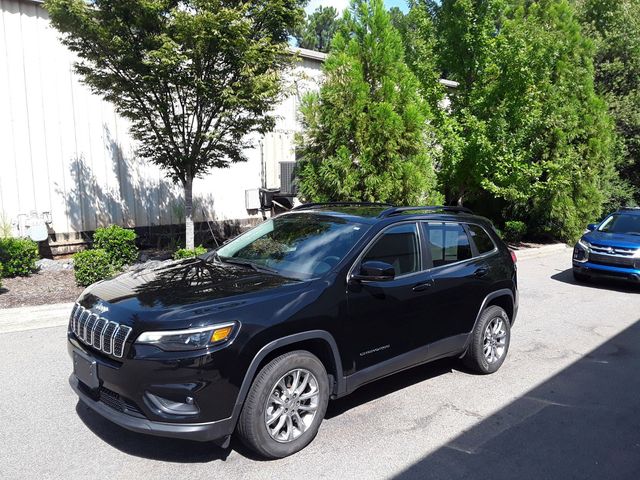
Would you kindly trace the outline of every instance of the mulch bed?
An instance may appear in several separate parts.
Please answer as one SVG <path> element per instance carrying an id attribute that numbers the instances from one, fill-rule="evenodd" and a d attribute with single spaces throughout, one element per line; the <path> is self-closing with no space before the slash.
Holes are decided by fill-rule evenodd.
<path id="1" fill-rule="evenodd" d="M 47 304 L 71 302 L 75 301 L 84 288 L 76 286 L 73 270 L 65 270 L 61 271 L 41 271 L 28 277 L 3 278 L 0 290 L 0 308 L 7 308 L 42 305 Z"/>

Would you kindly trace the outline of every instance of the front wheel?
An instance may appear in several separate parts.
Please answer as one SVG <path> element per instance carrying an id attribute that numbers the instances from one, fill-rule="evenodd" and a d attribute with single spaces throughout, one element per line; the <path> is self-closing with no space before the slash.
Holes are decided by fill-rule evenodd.
<path id="1" fill-rule="evenodd" d="M 464 356 L 463 361 L 467 367 L 476 372 L 482 374 L 488 374 L 493 373 L 499 369 L 505 360 L 509 348 L 510 340 L 510 325 L 509 318 L 505 310 L 498 306 L 493 305 L 485 309 L 480 316 L 471 335 L 470 343 Z"/>
<path id="2" fill-rule="evenodd" d="M 300 451 L 313 440 L 325 415 L 329 397 L 329 384 L 326 370 L 318 358 L 306 351 L 294 351 L 279 356 L 263 367 L 256 377 L 251 387 L 238 422 L 238 433 L 244 444 L 266 458 L 281 458 Z"/>

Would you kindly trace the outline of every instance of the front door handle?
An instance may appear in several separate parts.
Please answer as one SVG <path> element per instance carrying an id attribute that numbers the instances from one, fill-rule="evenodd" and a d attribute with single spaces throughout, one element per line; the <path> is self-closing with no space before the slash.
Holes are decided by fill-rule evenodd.
<path id="1" fill-rule="evenodd" d="M 488 274 L 489 272 L 489 268 L 483 267 L 479 267 L 481 268 L 476 269 L 473 275 L 478 278 L 482 277 Z"/>
<path id="2" fill-rule="evenodd" d="M 429 280 L 419 283 L 413 286 L 412 290 L 415 292 L 421 292 L 426 290 L 430 288 L 433 284 L 434 283 L 432 279 L 429 279 Z"/>

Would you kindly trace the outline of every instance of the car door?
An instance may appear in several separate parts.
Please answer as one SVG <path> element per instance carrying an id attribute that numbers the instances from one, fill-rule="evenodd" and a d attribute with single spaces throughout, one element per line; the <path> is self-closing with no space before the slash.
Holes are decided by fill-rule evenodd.
<path id="1" fill-rule="evenodd" d="M 396 276 L 393 280 L 379 281 L 350 281 L 348 287 L 348 320 L 354 355 L 355 371 L 361 370 L 396 357 L 416 348 L 415 333 L 415 322 L 422 314 L 427 305 L 425 301 L 430 280 L 423 270 L 423 252 L 419 228 L 417 222 L 407 222 L 386 227 L 365 249 L 352 268 L 351 273 L 357 273 L 363 261 L 374 260 L 385 262 L 394 266 Z"/>
<path id="2" fill-rule="evenodd" d="M 428 221 L 421 224 L 424 238 L 431 263 L 429 273 L 433 283 L 430 289 L 429 302 L 430 315 L 424 317 L 416 335 L 423 342 L 433 344 L 438 341 L 439 346 L 432 349 L 430 356 L 448 353 L 447 350 L 454 350 L 466 341 L 466 334 L 472 329 L 482 299 L 486 293 L 485 278 L 490 274 L 490 267 L 482 256 L 478 255 L 475 245 L 471 242 L 467 226 L 461 222 L 441 221 Z"/>

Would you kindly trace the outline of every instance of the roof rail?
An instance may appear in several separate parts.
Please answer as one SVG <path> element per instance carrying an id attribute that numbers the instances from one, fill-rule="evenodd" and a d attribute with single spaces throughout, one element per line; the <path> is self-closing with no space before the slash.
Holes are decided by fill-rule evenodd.
<path id="1" fill-rule="evenodd" d="M 389 207 L 393 207 L 393 205 L 388 203 L 366 202 L 357 202 L 324 202 L 306 203 L 295 207 L 291 210 L 304 210 L 313 208 L 317 207 L 334 206 L 366 206 Z"/>
<path id="2" fill-rule="evenodd" d="M 379 218 L 383 218 L 402 213 L 406 212 L 415 211 L 441 211 L 455 213 L 466 213 L 473 214 L 473 211 L 469 209 L 464 207 L 452 206 L 412 206 L 410 207 L 394 207 L 387 209 L 380 213 Z"/>
<path id="3" fill-rule="evenodd" d="M 636 207 L 629 206 L 625 207 L 621 207 L 618 209 L 619 211 L 626 210 L 640 210 L 640 207 Z"/>

